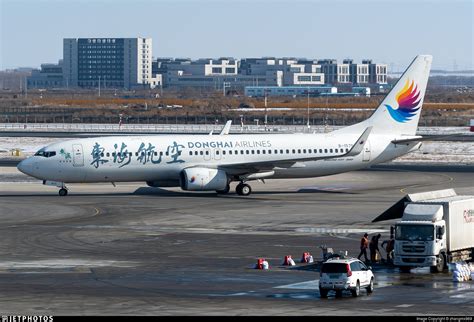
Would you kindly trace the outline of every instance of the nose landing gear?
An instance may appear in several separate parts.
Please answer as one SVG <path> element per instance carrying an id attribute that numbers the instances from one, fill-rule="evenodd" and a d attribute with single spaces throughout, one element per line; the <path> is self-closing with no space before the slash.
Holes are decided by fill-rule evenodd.
<path id="1" fill-rule="evenodd" d="M 68 194 L 68 190 L 64 187 L 60 189 L 59 192 L 59 196 L 66 196 Z"/>

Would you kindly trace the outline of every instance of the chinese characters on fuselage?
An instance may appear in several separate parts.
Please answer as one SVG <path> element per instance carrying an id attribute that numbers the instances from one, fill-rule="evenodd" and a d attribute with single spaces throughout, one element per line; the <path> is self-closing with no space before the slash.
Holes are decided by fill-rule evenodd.
<path id="1" fill-rule="evenodd" d="M 96 168 L 110 161 L 114 164 L 119 165 L 119 168 L 129 165 L 134 157 L 136 161 L 142 164 L 152 163 L 153 164 L 159 164 L 162 160 L 163 152 L 157 150 L 155 146 L 150 143 L 141 143 L 136 151 L 132 152 L 127 145 L 123 141 L 121 144 L 115 143 L 113 152 L 109 152 L 96 141 L 91 153 L 92 161 L 90 164 Z M 173 142 L 173 144 L 169 145 L 166 150 L 166 155 L 169 155 L 171 160 L 167 162 L 169 164 L 186 162 L 180 159 L 181 153 L 184 146 Z M 111 160 L 106 158 L 112 156 Z"/>

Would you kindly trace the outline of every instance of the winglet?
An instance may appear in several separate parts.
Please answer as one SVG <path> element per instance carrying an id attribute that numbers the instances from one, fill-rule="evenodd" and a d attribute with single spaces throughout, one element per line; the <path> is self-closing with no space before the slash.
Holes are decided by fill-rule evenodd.
<path id="1" fill-rule="evenodd" d="M 371 127 L 373 126 L 367 127 L 360 137 L 358 139 L 356 142 L 349 151 L 349 152 L 344 155 L 344 157 L 349 156 L 356 156 L 360 154 L 363 150 L 369 136 L 373 127 Z"/>
<path id="2" fill-rule="evenodd" d="M 229 134 L 230 128 L 231 128 L 232 120 L 228 120 L 225 125 L 221 132 L 220 131 L 220 135 L 225 135 Z"/>

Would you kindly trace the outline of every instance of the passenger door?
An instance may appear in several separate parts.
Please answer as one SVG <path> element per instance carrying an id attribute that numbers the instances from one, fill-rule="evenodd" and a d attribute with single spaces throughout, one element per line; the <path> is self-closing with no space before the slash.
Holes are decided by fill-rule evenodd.
<path id="1" fill-rule="evenodd" d="M 363 262 L 359 262 L 361 269 L 361 284 L 366 285 L 370 282 L 368 274 L 368 268 Z M 363 283 L 362 281 L 363 279 Z"/>
<path id="2" fill-rule="evenodd" d="M 76 167 L 80 167 L 84 166 L 84 161 L 83 148 L 81 144 L 73 144 L 73 166 Z"/>
<path id="3" fill-rule="evenodd" d="M 361 268 L 359 264 L 360 263 L 356 261 L 356 262 L 351 263 L 350 266 L 352 273 L 355 278 L 353 280 L 359 279 L 358 280 L 360 281 L 360 285 L 361 285 L 365 282 L 363 281 L 364 277 L 362 275 Z"/>
<path id="4" fill-rule="evenodd" d="M 364 147 L 363 154 L 363 161 L 365 162 L 369 162 L 371 157 L 371 153 L 370 142 L 368 139 Z"/>

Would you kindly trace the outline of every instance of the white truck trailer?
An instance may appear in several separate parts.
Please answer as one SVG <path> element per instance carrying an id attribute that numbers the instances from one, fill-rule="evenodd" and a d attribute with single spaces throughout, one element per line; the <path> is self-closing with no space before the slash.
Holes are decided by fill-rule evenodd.
<path id="1" fill-rule="evenodd" d="M 401 220 L 396 223 L 395 230 L 394 264 L 404 271 L 408 271 L 413 267 L 430 267 L 431 272 L 440 272 L 447 267 L 447 263 L 462 260 L 472 260 L 474 249 L 474 196 L 457 195 L 453 189 L 443 190 L 409 195 L 409 202 L 405 202 L 405 208 Z"/>

